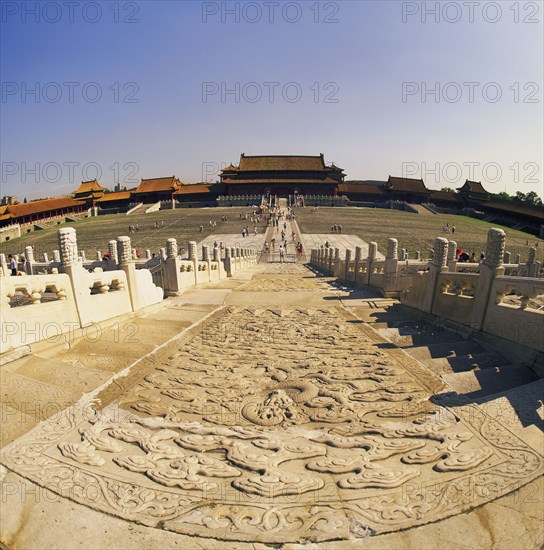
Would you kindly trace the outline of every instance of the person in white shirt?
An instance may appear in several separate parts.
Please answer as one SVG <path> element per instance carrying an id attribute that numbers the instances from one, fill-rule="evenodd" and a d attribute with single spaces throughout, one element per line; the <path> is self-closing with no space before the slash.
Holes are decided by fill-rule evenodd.
<path id="1" fill-rule="evenodd" d="M 11 275 L 13 276 L 17 276 L 18 272 L 17 266 L 17 262 L 11 253 L 8 257 L 9 262 L 8 263 L 8 267 L 11 271 Z"/>

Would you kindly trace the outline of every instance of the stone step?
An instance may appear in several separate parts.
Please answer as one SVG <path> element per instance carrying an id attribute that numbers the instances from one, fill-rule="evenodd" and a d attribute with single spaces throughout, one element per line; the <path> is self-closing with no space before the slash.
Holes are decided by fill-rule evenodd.
<path id="1" fill-rule="evenodd" d="M 542 399 L 544 392 L 544 379 L 540 379 L 500 392 L 478 397 L 472 400 L 466 395 L 453 392 L 441 394 L 433 398 L 433 402 L 439 405 L 447 407 L 454 413 L 456 408 L 465 406 L 469 403 L 474 403 L 488 416 L 504 426 L 538 451 L 544 455 L 544 405 Z"/>
<path id="2" fill-rule="evenodd" d="M 418 347 L 439 344 L 439 343 L 463 341 L 463 337 L 455 332 L 436 326 L 427 323 L 411 322 L 401 322 L 399 323 L 387 324 L 387 327 L 379 326 L 383 323 L 374 323 L 373 328 L 377 330 L 381 335 L 403 348 Z"/>
<path id="3" fill-rule="evenodd" d="M 76 366 L 52 359 L 41 357 L 38 355 L 33 355 L 24 359 L 16 365 L 12 372 L 23 377 L 56 386 L 63 389 L 78 398 L 106 382 L 112 375 L 102 370 L 94 370 L 84 366 Z"/>
<path id="4" fill-rule="evenodd" d="M 56 355 L 55 359 L 63 364 L 81 368 L 87 368 L 93 370 L 103 371 L 111 374 L 120 372 L 129 366 L 137 360 L 138 354 L 123 353 L 114 349 L 109 353 L 103 351 L 100 353 L 89 350 L 84 351 L 81 349 L 72 348 L 61 352 Z"/>
<path id="5" fill-rule="evenodd" d="M 457 356 L 453 356 L 429 359 L 420 359 L 421 363 L 434 372 L 443 375 L 447 375 L 481 369 L 490 369 L 507 365 L 509 361 L 497 352 L 484 352 L 473 353 Z"/>
<path id="6" fill-rule="evenodd" d="M 464 372 L 445 374 L 442 377 L 449 386 L 458 393 L 472 400 L 514 389 L 515 388 L 538 380 L 537 376 L 528 368 L 522 365 L 507 365 L 494 368 L 489 368 Z"/>
<path id="7" fill-rule="evenodd" d="M 416 359 L 422 361 L 431 359 L 455 357 L 471 354 L 481 353 L 485 351 L 483 347 L 477 342 L 473 340 L 460 340 L 460 341 L 437 343 L 424 346 L 419 346 L 405 349 L 406 352 Z"/>
<path id="8" fill-rule="evenodd" d="M 5 445 L 30 430 L 40 422 L 60 414 L 70 414 L 70 407 L 84 395 L 105 383 L 111 376 L 111 372 L 91 370 L 82 364 L 76 366 L 36 355 L 31 355 L 3 366 L 0 372 L 0 397 L 3 413 L 0 419 L 0 446 Z"/>

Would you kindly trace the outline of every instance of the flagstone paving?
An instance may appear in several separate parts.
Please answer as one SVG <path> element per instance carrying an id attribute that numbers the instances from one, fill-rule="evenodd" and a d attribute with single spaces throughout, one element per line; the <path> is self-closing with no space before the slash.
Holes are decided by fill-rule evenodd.
<path id="1" fill-rule="evenodd" d="M 125 341 L 113 332 L 93 343 L 83 338 L 66 348 L 50 348 L 1 367 L 4 400 L 11 400 L 10 418 L 19 428 L 1 442 L 2 540 L 10 548 L 265 548 L 272 544 L 292 548 L 396 548 L 537 548 L 543 541 L 542 433 L 535 427 L 502 422 L 477 400 L 450 400 L 451 387 L 432 366 L 419 360 L 423 348 L 402 349 L 409 344 L 418 345 L 423 323 L 408 326 L 403 313 L 394 313 L 393 303 L 365 290 L 350 290 L 297 264 L 258 264 L 233 279 L 193 289 L 132 321 L 138 328 L 135 341 Z M 28 398 L 66 405 L 28 423 L 24 392 Z M 398 315 L 397 333 L 384 321 Z"/>

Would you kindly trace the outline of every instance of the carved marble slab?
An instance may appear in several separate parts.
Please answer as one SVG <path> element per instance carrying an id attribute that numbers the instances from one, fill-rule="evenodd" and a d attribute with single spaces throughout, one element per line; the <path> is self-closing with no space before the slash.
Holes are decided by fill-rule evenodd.
<path id="1" fill-rule="evenodd" d="M 259 278 L 255 278 L 238 288 L 237 291 L 243 291 L 260 292 L 264 291 L 273 292 L 297 292 L 306 291 L 329 290 L 328 286 L 315 277 L 289 277 Z"/>
<path id="2" fill-rule="evenodd" d="M 504 495 L 542 474 L 543 458 L 476 405 L 435 406 L 432 396 L 444 390 L 441 381 L 399 349 L 390 349 L 370 327 L 361 324 L 342 308 L 256 308 L 226 307 L 183 337 L 154 353 L 155 368 L 130 373 L 133 382 L 117 401 L 90 418 L 88 408 L 51 419 L 3 450 L 0 460 L 7 468 L 74 501 L 128 520 L 181 533 L 235 540 L 271 543 L 321 541 L 388 532 L 443 519 Z"/>

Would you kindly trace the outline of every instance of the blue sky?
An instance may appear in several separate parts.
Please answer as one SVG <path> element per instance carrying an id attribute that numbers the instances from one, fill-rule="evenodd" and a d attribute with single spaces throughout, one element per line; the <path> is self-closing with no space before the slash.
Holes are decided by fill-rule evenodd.
<path id="1" fill-rule="evenodd" d="M 543 35 L 544 5 L 540 2 L 479 2 L 472 14 L 463 2 L 440 3 L 438 14 L 427 13 L 437 2 L 208 2 L 175 1 L 121 2 L 9 2 L 2 2 L 1 71 L 2 88 L 1 117 L 2 193 L 31 198 L 71 193 L 82 180 L 100 175 L 101 184 L 135 186 L 140 179 L 176 174 L 183 182 L 215 181 L 219 167 L 239 160 L 240 154 L 324 154 L 327 163 L 334 162 L 345 170 L 349 179 L 386 179 L 391 174 L 425 178 L 428 188 L 457 187 L 467 178 L 482 181 L 491 192 L 535 191 L 543 196 Z M 421 93 L 425 88 L 438 90 L 439 96 Z"/>

